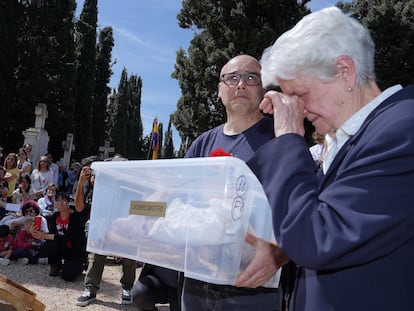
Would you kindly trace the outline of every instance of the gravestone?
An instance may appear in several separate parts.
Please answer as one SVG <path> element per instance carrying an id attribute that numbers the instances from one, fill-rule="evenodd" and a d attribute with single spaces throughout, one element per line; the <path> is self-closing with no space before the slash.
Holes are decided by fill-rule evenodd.
<path id="1" fill-rule="evenodd" d="M 114 147 L 110 147 L 110 145 L 109 141 L 105 141 L 104 144 L 104 146 L 100 146 L 99 149 L 100 152 L 103 152 L 102 157 L 103 160 L 108 158 L 110 153 L 113 153 L 115 151 Z"/>
<path id="2" fill-rule="evenodd" d="M 44 129 L 45 124 L 45 120 L 48 118 L 47 105 L 43 103 L 39 103 L 35 108 L 35 126 L 29 128 L 22 132 L 23 136 L 25 137 L 24 144 L 28 143 L 32 145 L 32 161 L 34 166 L 36 167 L 38 161 L 41 156 L 47 153 L 48 147 L 48 143 L 50 138 L 47 131 Z"/>
<path id="3" fill-rule="evenodd" d="M 70 166 L 70 160 L 72 152 L 75 151 L 75 146 L 73 143 L 74 136 L 72 133 L 68 133 L 66 137 L 66 140 L 62 142 L 62 147 L 64 150 L 64 155 L 62 160 L 61 161 L 61 162 L 67 170 Z"/>

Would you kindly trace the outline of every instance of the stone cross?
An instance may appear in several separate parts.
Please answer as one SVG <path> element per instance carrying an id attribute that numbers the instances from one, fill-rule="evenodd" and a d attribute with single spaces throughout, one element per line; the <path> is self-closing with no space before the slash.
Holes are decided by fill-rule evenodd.
<path id="1" fill-rule="evenodd" d="M 70 164 L 71 153 L 75 150 L 75 146 L 73 143 L 74 136 L 72 133 L 68 133 L 66 137 L 66 140 L 62 142 L 62 147 L 64 150 L 64 156 L 62 162 L 65 168 L 69 168 Z"/>
<path id="2" fill-rule="evenodd" d="M 104 144 L 104 146 L 100 146 L 99 149 L 100 152 L 103 152 L 103 158 L 105 159 L 109 157 L 109 153 L 113 153 L 115 151 L 114 147 L 110 147 L 110 145 L 109 141 L 105 141 Z"/>
<path id="3" fill-rule="evenodd" d="M 45 104 L 41 103 L 39 103 L 35 108 L 35 118 L 36 116 L 35 123 L 35 128 L 38 129 L 44 129 L 45 125 L 45 120 L 47 119 L 48 115 L 47 107 Z"/>

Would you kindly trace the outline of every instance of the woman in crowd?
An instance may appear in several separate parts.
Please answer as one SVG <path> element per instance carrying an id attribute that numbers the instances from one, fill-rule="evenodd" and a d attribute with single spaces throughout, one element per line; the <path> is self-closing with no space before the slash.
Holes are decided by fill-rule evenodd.
<path id="1" fill-rule="evenodd" d="M 19 175 L 19 171 L 17 167 L 17 163 L 18 159 L 16 154 L 14 153 L 10 153 L 5 159 L 4 163 L 4 167 L 6 170 L 10 175 L 6 176 L 5 178 L 8 183 L 8 187 L 7 200 L 8 203 L 12 203 L 12 196 L 13 192 L 15 189 L 17 180 Z"/>
<path id="2" fill-rule="evenodd" d="M 32 170 L 33 168 L 33 160 L 32 149 L 32 145 L 27 143 L 23 145 L 23 148 L 26 154 L 26 159 L 31 165 Z"/>
<path id="3" fill-rule="evenodd" d="M 44 216 L 45 217 L 50 217 L 54 214 L 53 213 L 57 211 L 55 207 L 55 198 L 57 191 L 57 185 L 53 184 L 49 184 L 46 191 L 46 195 L 38 200 L 38 202 L 40 209 L 40 214 Z"/>
<path id="4" fill-rule="evenodd" d="M 49 231 L 46 219 L 43 216 L 39 215 L 40 211 L 39 205 L 36 201 L 32 200 L 28 200 L 21 205 L 21 212 L 10 212 L 7 216 L 2 219 L 1 224 L 5 224 L 9 226 L 9 228 L 13 230 L 17 230 L 23 227 L 23 222 L 26 216 L 30 216 L 33 217 L 37 216 L 41 216 L 41 230 L 44 232 L 49 232 Z"/>
<path id="5" fill-rule="evenodd" d="M 17 156 L 18 156 L 17 167 L 19 171 L 19 175 L 21 176 L 25 174 L 29 174 L 30 176 L 31 170 L 31 163 L 28 161 L 27 160 L 26 151 L 25 153 L 24 148 L 19 148 Z"/>
<path id="6" fill-rule="evenodd" d="M 33 171 L 31 175 L 32 185 L 34 192 L 38 199 L 46 194 L 46 190 L 48 185 L 53 183 L 53 173 L 50 169 L 50 163 L 48 157 L 44 156 L 43 156 L 41 157 L 40 157 L 39 161 L 36 167 Z"/>
<path id="7" fill-rule="evenodd" d="M 2 219 L 6 214 L 6 210 L 5 208 L 7 203 L 8 183 L 5 178 L 6 175 L 8 174 L 3 166 L 0 166 L 0 219 Z"/>
<path id="8" fill-rule="evenodd" d="M 67 281 L 73 281 L 82 273 L 84 260 L 85 256 L 86 242 L 82 220 L 79 214 L 72 211 L 69 205 L 70 197 L 64 192 L 59 192 L 56 196 L 55 205 L 58 211 L 52 215 L 50 233 L 46 233 L 39 230 L 33 225 L 31 228 L 31 232 L 34 238 L 47 241 L 41 247 L 39 257 L 48 257 L 51 265 L 51 270 L 49 275 L 53 277 L 61 275 L 62 278 Z"/>
<path id="9" fill-rule="evenodd" d="M 29 175 L 21 175 L 19 178 L 19 187 L 13 191 L 12 199 L 12 203 L 17 204 L 21 204 L 26 201 L 35 199 L 35 196 L 31 187 L 31 179 Z"/>

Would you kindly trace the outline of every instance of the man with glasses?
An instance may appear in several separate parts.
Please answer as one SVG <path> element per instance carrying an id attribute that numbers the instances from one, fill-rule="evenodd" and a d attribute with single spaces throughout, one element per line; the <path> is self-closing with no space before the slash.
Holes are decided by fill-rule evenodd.
<path id="1" fill-rule="evenodd" d="M 213 151 L 219 148 L 234 156 L 246 161 L 266 142 L 274 138 L 272 119 L 264 117 L 259 109 L 259 105 L 265 93 L 263 88 L 260 74 L 261 68 L 259 61 L 248 55 L 240 55 L 231 59 L 222 67 L 218 89 L 218 95 L 225 107 L 227 119 L 225 123 L 204 133 L 194 141 L 186 154 L 186 158 L 197 157 L 209 157 Z M 288 262 L 288 258 L 284 254 L 276 245 L 249 235 L 248 240 L 253 246 L 259 244 L 263 246 L 263 268 L 259 273 L 250 276 L 247 267 L 245 271 L 239 278 L 248 279 L 255 288 L 247 288 L 224 285 L 211 284 L 188 278 L 184 278 L 182 298 L 182 310 L 249 310 L 274 311 L 281 310 L 282 300 L 282 292 L 280 288 L 263 287 L 261 286 L 271 279 L 280 267 Z"/>

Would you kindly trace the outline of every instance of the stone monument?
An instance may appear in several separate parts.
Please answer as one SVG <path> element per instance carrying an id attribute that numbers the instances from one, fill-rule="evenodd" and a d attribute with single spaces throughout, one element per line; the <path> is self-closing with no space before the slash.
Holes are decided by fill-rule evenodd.
<path id="1" fill-rule="evenodd" d="M 48 147 L 48 143 L 50 138 L 47 131 L 44 129 L 45 124 L 45 120 L 48 118 L 47 105 L 43 103 L 39 103 L 35 108 L 35 127 L 31 127 L 22 132 L 23 136 L 25 137 L 24 144 L 28 143 L 32 145 L 32 158 L 33 164 L 36 168 L 38 160 L 41 156 L 47 153 Z"/>
<path id="2" fill-rule="evenodd" d="M 104 146 L 100 146 L 99 149 L 100 152 L 103 152 L 103 154 L 100 154 L 100 158 L 103 160 L 107 159 L 109 156 L 109 154 L 114 152 L 115 151 L 114 147 L 110 147 L 110 145 L 109 141 L 105 141 L 104 144 Z"/>
<path id="3" fill-rule="evenodd" d="M 68 133 L 66 137 L 66 140 L 62 142 L 62 147 L 64 150 L 64 156 L 61 162 L 67 170 L 70 166 L 70 160 L 72 152 L 75 151 L 75 145 L 73 144 L 74 136 L 72 133 Z"/>

